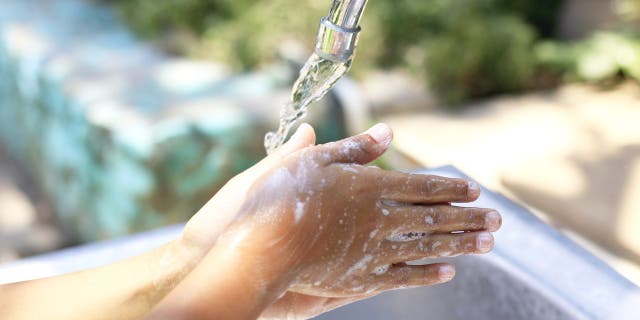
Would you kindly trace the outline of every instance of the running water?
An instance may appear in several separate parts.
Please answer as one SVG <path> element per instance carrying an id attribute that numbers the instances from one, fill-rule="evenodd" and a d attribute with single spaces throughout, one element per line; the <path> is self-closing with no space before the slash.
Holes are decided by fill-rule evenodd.
<path id="1" fill-rule="evenodd" d="M 291 96 L 291 101 L 284 105 L 281 111 L 279 126 L 277 132 L 270 132 L 265 135 L 264 144 L 268 154 L 270 154 L 283 144 L 290 130 L 297 121 L 306 116 L 307 111 L 310 104 L 322 98 L 345 73 L 349 70 L 352 60 L 344 62 L 336 62 L 326 59 L 320 57 L 314 53 L 310 57 L 300 72 L 300 76 L 294 84 Z"/>

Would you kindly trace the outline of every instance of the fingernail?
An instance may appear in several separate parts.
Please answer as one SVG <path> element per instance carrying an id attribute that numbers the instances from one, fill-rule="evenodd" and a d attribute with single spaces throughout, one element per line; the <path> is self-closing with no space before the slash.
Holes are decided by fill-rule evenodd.
<path id="1" fill-rule="evenodd" d="M 453 266 L 449 265 L 444 265 L 439 267 L 438 271 L 438 275 L 439 279 L 443 282 L 450 281 L 455 275 L 455 270 Z"/>
<path id="2" fill-rule="evenodd" d="M 384 147 L 388 146 L 390 144 L 392 137 L 392 132 L 389 126 L 383 123 L 379 123 L 367 130 L 365 133 L 369 135 L 379 144 Z"/>
<path id="3" fill-rule="evenodd" d="M 485 216 L 485 228 L 489 230 L 494 231 L 498 229 L 500 227 L 501 223 L 501 218 L 500 214 L 496 211 L 489 211 Z"/>
<path id="4" fill-rule="evenodd" d="M 476 240 L 477 242 L 477 246 L 478 250 L 482 253 L 485 253 L 490 252 L 493 246 L 493 237 L 490 233 L 484 232 L 478 235 Z"/>
<path id="5" fill-rule="evenodd" d="M 478 197 L 480 193 L 480 185 L 473 181 L 469 181 L 468 184 L 467 194 L 468 198 L 469 198 L 473 199 Z"/>

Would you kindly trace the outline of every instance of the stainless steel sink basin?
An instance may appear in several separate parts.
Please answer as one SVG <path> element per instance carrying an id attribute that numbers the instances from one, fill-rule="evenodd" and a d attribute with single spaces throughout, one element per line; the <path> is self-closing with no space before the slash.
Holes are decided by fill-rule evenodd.
<path id="1" fill-rule="evenodd" d="M 503 228 L 495 234 L 496 246 L 492 254 L 448 259 L 457 266 L 457 276 L 451 283 L 431 287 L 391 292 L 335 310 L 317 318 L 325 320 L 332 319 L 450 319 L 546 319 L 640 319 L 640 289 L 617 273 L 606 264 L 566 237 L 534 216 L 530 212 L 504 197 L 485 189 L 479 201 L 468 205 L 496 208 L 503 214 Z M 29 279 L 68 272 L 96 266 L 150 249 L 174 238 L 181 231 L 181 226 L 174 226 L 126 238 L 73 248 L 0 266 L 0 283 Z M 451 167 L 423 172 L 461 178 L 462 173 Z M 431 260 L 419 263 L 430 263 L 435 261 Z"/>

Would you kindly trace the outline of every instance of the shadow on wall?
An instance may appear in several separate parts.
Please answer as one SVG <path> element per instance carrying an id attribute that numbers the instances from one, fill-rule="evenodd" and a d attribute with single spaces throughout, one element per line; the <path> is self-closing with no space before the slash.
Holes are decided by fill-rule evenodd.
<path id="1" fill-rule="evenodd" d="M 560 225 L 569 227 L 606 246 L 619 254 L 640 262 L 640 238 L 638 232 L 640 225 L 640 206 L 637 201 L 640 197 L 640 145 L 630 145 L 605 154 L 590 158 L 575 154 L 553 164 L 541 165 L 538 170 L 551 170 L 558 174 L 544 185 L 532 184 L 513 177 L 507 177 L 502 181 L 516 196 L 544 211 L 553 213 L 552 220 Z"/>

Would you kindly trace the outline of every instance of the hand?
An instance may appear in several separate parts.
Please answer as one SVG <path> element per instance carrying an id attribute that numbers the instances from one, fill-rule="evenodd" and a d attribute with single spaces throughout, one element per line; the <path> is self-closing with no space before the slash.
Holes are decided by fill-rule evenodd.
<path id="1" fill-rule="evenodd" d="M 263 315 L 284 312 L 289 316 L 307 318 L 349 302 L 373 295 L 381 291 L 404 287 L 428 285 L 451 280 L 455 270 L 448 264 L 409 266 L 402 262 L 425 258 L 487 252 L 493 247 L 493 237 L 485 231 L 496 231 L 500 225 L 500 216 L 494 210 L 455 207 L 445 203 L 474 201 L 480 193 L 477 185 L 463 180 L 389 172 L 361 165 L 376 158 L 385 151 L 391 139 L 390 132 L 385 134 L 386 127 L 378 126 L 369 133 L 339 142 L 302 150 L 284 158 L 281 167 L 269 173 L 249 191 L 255 198 L 241 210 L 246 216 L 223 237 L 236 244 L 235 248 L 257 257 L 264 257 L 262 265 L 275 267 L 273 261 L 281 262 L 281 270 L 289 270 L 292 277 L 288 293 L 268 308 Z M 248 243 L 243 242 L 245 228 L 252 229 Z M 375 130 L 384 131 L 376 136 Z M 451 234 L 457 231 L 465 231 L 460 234 Z"/>
<path id="2" fill-rule="evenodd" d="M 257 179 L 270 170 L 278 166 L 284 157 L 294 152 L 309 146 L 315 144 L 315 133 L 310 125 L 303 123 L 289 141 L 283 145 L 275 152 L 250 168 L 231 179 L 187 222 L 180 241 L 186 249 L 197 250 L 206 253 L 215 243 L 220 235 L 238 215 L 241 207 L 247 200 L 249 189 Z"/>
<path id="3" fill-rule="evenodd" d="M 466 202 L 475 200 L 479 194 L 479 188 L 475 183 L 460 179 L 385 171 L 374 167 L 362 166 L 383 154 L 391 140 L 391 133 L 387 125 L 377 125 L 364 134 L 334 143 L 302 149 L 283 158 L 279 166 L 266 173 L 249 191 L 250 197 L 240 210 L 240 217 L 223 236 L 224 243 L 244 254 L 260 258 L 261 271 L 268 277 L 285 271 L 289 279 L 289 291 L 318 296 L 333 297 L 347 297 L 403 287 L 420 286 L 449 281 L 454 275 L 454 268 L 446 263 L 411 267 L 403 262 L 426 258 L 488 252 L 493 247 L 493 237 L 486 231 L 496 231 L 500 225 L 500 217 L 494 210 L 450 206 L 448 202 Z"/>
<path id="4" fill-rule="evenodd" d="M 345 305 L 349 304 L 372 297 L 379 293 L 375 293 L 348 297 L 337 298 L 314 296 L 291 292 L 288 292 L 269 306 L 260 316 L 260 320 L 281 319 L 309 319 Z"/>
<path id="5" fill-rule="evenodd" d="M 266 317 L 285 315 L 294 318 L 307 318 L 345 303 L 374 295 L 385 290 L 434 284 L 450 280 L 456 271 L 448 264 L 409 266 L 405 262 L 424 258 L 488 252 L 493 245 L 492 231 L 499 229 L 501 217 L 494 210 L 456 207 L 448 203 L 473 201 L 480 195 L 478 185 L 465 180 L 387 171 L 363 165 L 380 156 L 388 147 L 392 138 L 391 130 L 385 125 L 377 125 L 365 133 L 339 142 L 313 146 L 314 134 L 309 126 L 301 127 L 291 141 L 277 152 L 229 183 L 187 225 L 184 237 L 211 248 L 206 257 L 173 294 L 181 300 L 178 304 L 196 314 L 207 314 L 221 318 L 232 316 L 243 318 L 238 312 L 248 316 L 262 314 Z M 211 310 L 225 310 L 216 314 Z"/>

